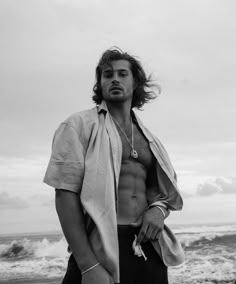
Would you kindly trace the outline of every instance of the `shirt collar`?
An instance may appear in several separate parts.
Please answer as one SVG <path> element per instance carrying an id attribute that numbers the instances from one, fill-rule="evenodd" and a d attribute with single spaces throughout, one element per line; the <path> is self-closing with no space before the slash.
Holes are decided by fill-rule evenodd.
<path id="1" fill-rule="evenodd" d="M 153 140 L 153 136 L 152 135 L 143 124 L 139 118 L 138 117 L 136 113 L 132 110 L 131 112 L 133 117 L 141 129 L 148 140 L 150 142 L 154 141 Z M 98 110 L 98 114 L 99 113 L 103 111 L 105 112 L 105 115 L 108 111 L 109 113 L 106 102 L 103 99 L 101 103 L 97 106 Z"/>
<path id="2" fill-rule="evenodd" d="M 106 113 L 108 112 L 108 109 L 105 101 L 103 99 L 100 105 L 99 103 L 98 107 L 97 105 L 98 111 L 99 114 L 102 110 L 103 111 Z"/>

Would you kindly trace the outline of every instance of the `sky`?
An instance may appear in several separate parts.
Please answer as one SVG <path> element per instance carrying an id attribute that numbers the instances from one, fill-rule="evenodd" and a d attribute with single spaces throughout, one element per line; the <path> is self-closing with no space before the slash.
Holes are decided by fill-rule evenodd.
<path id="1" fill-rule="evenodd" d="M 62 0 L 1 0 L 0 5 L 0 126 L 1 130 L 0 149 L 0 234 L 61 230 L 54 206 L 54 189 L 42 183 L 51 151 L 52 140 L 55 129 L 72 113 L 94 107 L 92 100 L 92 90 L 95 79 L 95 69 L 102 52 L 113 46 L 117 46 L 135 56 L 140 60 L 147 74 L 151 74 L 154 81 L 161 85 L 162 91 L 158 98 L 144 106 L 144 111 L 135 111 L 146 125 L 165 145 L 178 175 L 179 188 L 184 200 L 184 209 L 179 212 L 172 212 L 167 221 L 170 224 L 191 224 L 236 222 L 236 133 L 234 124 L 236 120 L 236 79 L 236 2 L 232 0 L 143 0 L 90 0 L 84 1 Z"/>

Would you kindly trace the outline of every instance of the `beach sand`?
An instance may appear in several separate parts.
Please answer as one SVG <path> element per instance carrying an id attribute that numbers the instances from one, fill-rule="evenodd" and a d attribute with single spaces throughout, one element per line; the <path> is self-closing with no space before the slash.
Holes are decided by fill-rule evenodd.
<path id="1" fill-rule="evenodd" d="M 60 284 L 62 280 L 61 276 L 60 278 L 47 278 L 41 279 L 43 278 L 34 279 L 24 278 L 8 280 L 0 280 L 0 284 L 48 284 Z"/>
<path id="2" fill-rule="evenodd" d="M 49 278 L 41 279 L 43 278 L 37 279 L 22 278 L 20 279 L 4 280 L 0 280 L 0 284 L 48 284 L 60 284 L 62 280 L 62 278 Z M 236 282 L 234 281 L 218 281 L 220 282 L 205 281 L 201 282 L 197 281 L 193 281 L 189 280 L 189 281 L 182 279 L 175 279 L 175 281 L 170 281 L 170 284 L 212 284 L 236 284 Z"/>
<path id="3" fill-rule="evenodd" d="M 233 279 L 227 280 L 219 280 L 205 279 L 199 280 L 201 279 L 195 279 L 187 278 L 186 275 L 184 276 L 179 276 L 169 277 L 169 284 L 236 284 L 236 280 L 231 280 Z"/>

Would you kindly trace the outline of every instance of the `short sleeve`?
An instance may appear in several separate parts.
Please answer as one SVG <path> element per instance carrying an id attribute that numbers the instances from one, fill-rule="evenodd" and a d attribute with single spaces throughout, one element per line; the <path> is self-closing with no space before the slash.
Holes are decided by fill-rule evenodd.
<path id="1" fill-rule="evenodd" d="M 84 174 L 84 157 L 85 155 L 84 148 L 79 138 L 78 132 L 68 123 L 62 123 L 56 131 L 54 136 L 52 148 L 52 152 L 45 176 L 43 181 L 47 184 L 55 188 L 60 189 L 71 191 L 76 193 L 80 193 L 82 187 L 82 183 Z"/>

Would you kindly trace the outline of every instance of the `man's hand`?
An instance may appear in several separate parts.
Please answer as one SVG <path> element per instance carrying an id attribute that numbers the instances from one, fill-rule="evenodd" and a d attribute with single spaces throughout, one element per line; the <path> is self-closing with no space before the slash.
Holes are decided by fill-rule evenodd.
<path id="1" fill-rule="evenodd" d="M 159 236 L 164 226 L 164 217 L 161 211 L 158 207 L 155 207 L 148 209 L 144 214 L 141 228 L 138 235 L 137 239 L 137 243 L 141 245 L 141 242 L 145 242 L 150 240 L 153 241 L 159 238 Z"/>
<path id="2" fill-rule="evenodd" d="M 98 265 L 93 269 L 86 273 L 82 275 L 82 284 L 114 284 L 114 283 L 111 277 L 105 269 L 100 265 Z"/>

